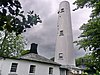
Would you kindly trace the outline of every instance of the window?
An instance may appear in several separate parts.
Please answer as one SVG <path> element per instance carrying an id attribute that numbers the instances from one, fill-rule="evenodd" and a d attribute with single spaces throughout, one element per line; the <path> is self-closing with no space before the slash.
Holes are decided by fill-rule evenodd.
<path id="1" fill-rule="evenodd" d="M 30 65 L 30 69 L 29 73 L 35 73 L 35 70 L 36 66 L 34 65 Z"/>
<path id="2" fill-rule="evenodd" d="M 63 59 L 63 53 L 59 53 L 59 58 L 62 59 Z"/>
<path id="3" fill-rule="evenodd" d="M 10 72 L 16 72 L 18 63 L 12 63 L 12 64 Z"/>
<path id="4" fill-rule="evenodd" d="M 51 67 L 49 67 L 49 74 L 53 74 L 53 68 Z"/>
<path id="5" fill-rule="evenodd" d="M 62 8 L 59 12 L 58 10 L 58 14 L 64 12 L 64 8 Z"/>
<path id="6" fill-rule="evenodd" d="M 79 74 L 79 71 L 77 71 L 77 74 Z"/>
<path id="7" fill-rule="evenodd" d="M 58 11 L 58 13 L 59 15 L 60 11 Z"/>
<path id="8" fill-rule="evenodd" d="M 58 36 L 64 36 L 63 31 L 62 29 L 60 32 L 60 35 Z"/>
<path id="9" fill-rule="evenodd" d="M 61 11 L 61 13 L 64 12 L 64 8 L 62 8 Z"/>

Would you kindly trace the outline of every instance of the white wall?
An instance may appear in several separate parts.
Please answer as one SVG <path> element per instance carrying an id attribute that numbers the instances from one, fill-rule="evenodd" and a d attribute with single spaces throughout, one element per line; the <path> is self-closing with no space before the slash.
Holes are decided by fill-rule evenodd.
<path id="1" fill-rule="evenodd" d="M 57 62 L 63 65 L 75 65 L 74 51 L 73 42 L 72 30 L 71 21 L 70 6 L 68 2 L 66 1 L 64 1 L 60 3 L 59 7 L 58 22 L 58 30 L 56 43 L 55 58 L 55 62 Z M 59 59 L 59 53 L 62 53 L 63 54 L 63 58 L 61 59 Z M 62 36 L 58 36 L 60 35 L 60 31 L 63 30 L 64 35 Z M 64 12 L 61 12 L 62 9 L 64 9 Z"/>
<path id="2" fill-rule="evenodd" d="M 0 59 L 0 71 L 2 68 L 3 59 Z"/>
<path id="3" fill-rule="evenodd" d="M 0 59 L 0 75 L 1 75 L 1 71 L 2 67 L 3 59 Z"/>
<path id="4" fill-rule="evenodd" d="M 1 73 L 3 73 L 0 75 L 5 75 L 12 74 L 11 71 L 10 73 L 11 64 L 14 63 L 18 63 L 17 71 L 18 72 L 14 73 L 13 74 L 24 75 L 49 75 L 49 67 L 53 67 L 53 75 L 60 75 L 59 66 L 56 66 L 48 64 L 41 63 L 28 61 L 20 60 L 6 59 L 5 59 L 2 64 L 2 69 Z M 36 65 L 36 69 L 35 74 L 29 74 L 30 65 Z"/>

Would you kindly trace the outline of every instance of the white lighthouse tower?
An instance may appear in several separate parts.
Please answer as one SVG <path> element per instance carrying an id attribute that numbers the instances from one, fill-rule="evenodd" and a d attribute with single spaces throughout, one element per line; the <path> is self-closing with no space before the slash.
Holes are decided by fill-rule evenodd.
<path id="1" fill-rule="evenodd" d="M 55 62 L 57 62 L 63 65 L 67 65 L 72 66 L 70 65 L 75 65 L 74 51 L 73 44 L 72 28 L 71 24 L 71 20 L 70 7 L 69 2 L 65 1 L 62 1 L 60 4 L 58 14 L 58 18 L 57 29 L 58 27 L 57 32 L 57 38 L 56 43 L 55 58 Z"/>

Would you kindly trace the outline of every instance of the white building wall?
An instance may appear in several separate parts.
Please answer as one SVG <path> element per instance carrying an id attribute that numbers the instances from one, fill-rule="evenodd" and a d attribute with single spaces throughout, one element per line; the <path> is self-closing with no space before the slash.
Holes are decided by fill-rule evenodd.
<path id="1" fill-rule="evenodd" d="M 15 74 L 20 75 L 49 75 L 49 67 L 52 67 L 53 69 L 53 75 L 60 75 L 59 66 L 56 66 L 48 64 L 35 62 L 28 61 L 20 60 L 6 59 L 3 61 L 1 75 Z M 15 73 L 11 73 L 10 71 L 12 63 L 18 63 L 17 70 L 17 72 Z M 31 65 L 36 65 L 36 67 L 35 74 L 29 74 L 30 66 Z"/>
<path id="2" fill-rule="evenodd" d="M 69 2 L 65 1 L 62 1 L 59 6 L 58 21 L 58 26 L 57 24 L 58 29 L 57 34 L 56 46 L 55 57 L 55 62 L 57 62 L 63 65 L 75 65 L 74 53 L 73 42 L 72 30 L 71 21 L 70 7 Z M 59 57 L 59 53 L 64 53 L 62 54 L 63 56 L 63 57 L 61 60 Z M 63 34 L 65 35 L 62 36 L 58 36 L 60 35 L 60 31 L 62 31 L 63 29 Z M 62 10 L 63 8 L 63 12 Z"/>
<path id="3" fill-rule="evenodd" d="M 0 75 L 1 75 L 2 66 L 3 62 L 3 59 L 0 59 Z"/>
<path id="4" fill-rule="evenodd" d="M 0 59 L 0 71 L 2 68 L 3 59 Z"/>

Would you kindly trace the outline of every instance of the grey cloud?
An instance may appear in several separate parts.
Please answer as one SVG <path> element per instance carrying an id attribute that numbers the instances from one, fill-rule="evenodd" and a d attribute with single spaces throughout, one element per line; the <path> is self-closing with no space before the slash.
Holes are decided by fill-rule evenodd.
<path id="1" fill-rule="evenodd" d="M 38 14 L 43 18 L 45 18 L 52 12 L 51 7 L 52 3 L 50 1 L 40 0 L 20 0 L 22 4 L 23 8 L 23 10 L 27 11 L 34 10 L 34 12 Z"/>
<path id="2" fill-rule="evenodd" d="M 79 35 L 80 37 L 81 31 L 79 30 L 73 30 L 73 39 L 74 41 L 78 40 Z"/>
<path id="3" fill-rule="evenodd" d="M 54 14 L 52 14 L 49 16 L 48 17 L 46 20 L 45 18 L 42 24 L 43 28 L 42 29 L 37 31 L 38 32 L 34 32 L 34 27 L 30 29 L 27 29 L 29 30 L 25 33 L 24 34 L 24 35 L 28 42 L 28 47 L 27 45 L 28 49 L 30 45 L 32 42 L 39 44 L 39 49 L 38 47 L 39 54 L 43 55 L 44 56 L 50 57 L 54 56 L 55 45 L 56 37 L 56 23 L 57 19 L 55 18 L 58 17 Z"/>
<path id="4" fill-rule="evenodd" d="M 72 20 L 73 30 L 79 30 L 80 26 L 84 24 L 82 23 L 87 23 L 88 19 L 89 21 L 89 17 L 91 10 L 92 9 L 86 9 L 85 7 L 85 9 L 73 11 L 72 14 Z"/>
<path id="5" fill-rule="evenodd" d="M 78 58 L 83 56 L 87 53 L 82 49 L 79 50 L 77 45 L 76 47 L 74 44 L 75 56 L 77 58 Z"/>

